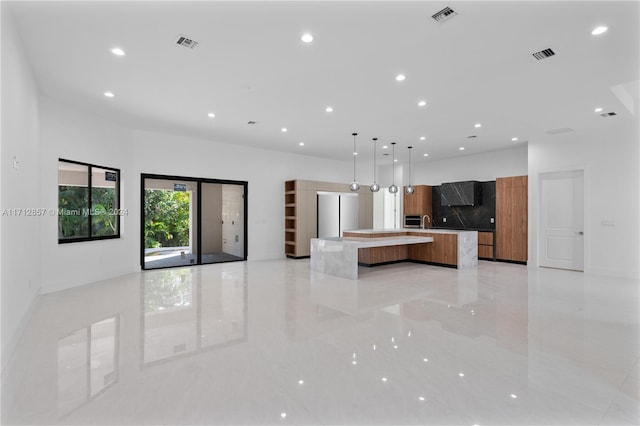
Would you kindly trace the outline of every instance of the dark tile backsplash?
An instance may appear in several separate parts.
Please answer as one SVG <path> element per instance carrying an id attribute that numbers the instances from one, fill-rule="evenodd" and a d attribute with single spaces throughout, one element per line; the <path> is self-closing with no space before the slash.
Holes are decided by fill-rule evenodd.
<path id="1" fill-rule="evenodd" d="M 495 223 L 491 223 L 491 219 L 495 217 L 495 207 L 496 185 L 495 181 L 488 181 L 486 182 L 480 182 L 482 189 L 480 203 L 474 206 L 442 206 L 440 186 L 433 186 L 432 206 L 433 222 L 434 227 L 462 229 L 480 229 L 495 230 Z"/>

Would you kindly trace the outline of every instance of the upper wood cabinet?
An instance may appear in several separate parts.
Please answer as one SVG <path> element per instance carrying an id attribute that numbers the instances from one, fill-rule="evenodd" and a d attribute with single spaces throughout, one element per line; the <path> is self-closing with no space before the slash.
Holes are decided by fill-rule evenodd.
<path id="1" fill-rule="evenodd" d="M 497 259 L 519 262 L 527 262 L 528 209 L 528 181 L 527 176 L 496 178 L 496 232 L 495 251 Z"/>
<path id="2" fill-rule="evenodd" d="M 412 195 L 408 195 L 403 191 L 403 205 L 404 215 L 423 215 L 428 214 L 431 218 L 432 214 L 432 187 L 425 185 L 416 185 L 414 188 L 414 192 Z"/>

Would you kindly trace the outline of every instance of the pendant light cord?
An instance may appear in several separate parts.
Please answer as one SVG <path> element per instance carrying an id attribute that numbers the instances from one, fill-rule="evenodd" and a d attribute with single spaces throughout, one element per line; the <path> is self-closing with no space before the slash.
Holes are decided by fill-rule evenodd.
<path id="1" fill-rule="evenodd" d="M 392 186 L 395 186 L 395 144 L 397 143 L 393 142 L 391 143 L 392 145 Z"/>
<path id="2" fill-rule="evenodd" d="M 373 182 L 376 183 L 376 152 L 377 138 L 373 138 L 374 144 L 374 163 L 373 178 L 374 176 Z"/>
<path id="3" fill-rule="evenodd" d="M 356 157 L 357 153 L 356 148 L 356 139 L 357 133 L 353 133 L 354 140 L 353 145 L 353 182 L 356 182 Z"/>
<path id="4" fill-rule="evenodd" d="M 408 147 L 409 151 L 409 187 L 411 187 L 412 183 L 411 163 L 411 152 L 412 146 L 410 146 Z"/>

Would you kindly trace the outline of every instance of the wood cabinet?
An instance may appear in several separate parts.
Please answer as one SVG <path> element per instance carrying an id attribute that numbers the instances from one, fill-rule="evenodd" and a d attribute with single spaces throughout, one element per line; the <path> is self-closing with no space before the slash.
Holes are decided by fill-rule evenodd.
<path id="1" fill-rule="evenodd" d="M 491 260 L 495 260 L 494 241 L 494 232 L 478 231 L 478 258 L 481 259 Z"/>
<path id="2" fill-rule="evenodd" d="M 317 191 L 350 193 L 348 184 L 303 180 L 289 180 L 284 183 L 285 229 L 285 253 L 286 257 L 301 258 L 310 256 L 310 240 L 317 237 Z M 363 187 L 359 192 L 359 228 L 373 228 L 373 196 L 368 187 Z"/>
<path id="3" fill-rule="evenodd" d="M 458 234 L 451 234 L 398 231 L 397 233 L 376 233 L 362 234 L 354 232 L 345 232 L 344 237 L 373 238 L 380 238 L 404 235 L 428 237 L 432 237 L 434 242 L 421 244 L 413 244 L 402 246 L 396 246 L 367 248 L 359 249 L 359 262 L 366 265 L 371 265 L 406 260 L 412 260 L 420 262 L 432 263 L 457 267 L 458 263 Z"/>
<path id="4" fill-rule="evenodd" d="M 409 247 L 409 259 L 418 261 L 446 265 L 458 266 L 458 234 L 422 233 L 417 233 L 413 235 L 433 237 L 433 242 L 425 244 L 413 245 Z"/>
<path id="5" fill-rule="evenodd" d="M 285 255 L 289 257 L 306 257 L 310 256 L 310 239 L 316 236 L 317 220 L 317 207 L 316 188 L 312 181 L 297 180 L 285 181 Z"/>
<path id="6" fill-rule="evenodd" d="M 416 185 L 414 188 L 414 192 L 412 195 L 408 195 L 403 191 L 403 207 L 404 215 L 423 215 L 427 214 L 432 218 L 432 187 L 425 185 Z"/>
<path id="7" fill-rule="evenodd" d="M 496 178 L 496 230 L 495 251 L 497 260 L 503 260 L 523 263 L 527 262 L 528 209 L 528 181 L 527 176 Z"/>

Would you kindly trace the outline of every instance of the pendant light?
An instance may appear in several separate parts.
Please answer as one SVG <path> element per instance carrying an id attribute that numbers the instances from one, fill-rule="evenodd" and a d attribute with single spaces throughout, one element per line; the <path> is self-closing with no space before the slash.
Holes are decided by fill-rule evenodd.
<path id="1" fill-rule="evenodd" d="M 354 137 L 353 148 L 353 180 L 349 187 L 352 192 L 354 192 L 359 191 L 360 187 L 360 186 L 356 179 L 356 158 L 357 154 L 356 147 L 356 139 L 357 133 L 352 133 L 353 139 Z"/>
<path id="2" fill-rule="evenodd" d="M 408 195 L 412 195 L 414 192 L 414 188 L 411 183 L 412 179 L 411 172 L 411 152 L 412 146 L 408 146 L 409 152 L 409 184 L 405 189 L 405 193 Z"/>
<path id="3" fill-rule="evenodd" d="M 373 174 L 373 183 L 370 187 L 370 191 L 373 192 L 378 192 L 380 188 L 379 184 L 376 181 L 376 147 L 377 139 L 379 138 L 373 138 L 374 146 L 374 156 L 373 167 L 374 165 Z"/>
<path id="4" fill-rule="evenodd" d="M 392 171 L 392 184 L 388 189 L 389 193 L 394 194 L 398 193 L 398 188 L 395 184 L 395 142 L 391 142 L 393 154 Z"/>

